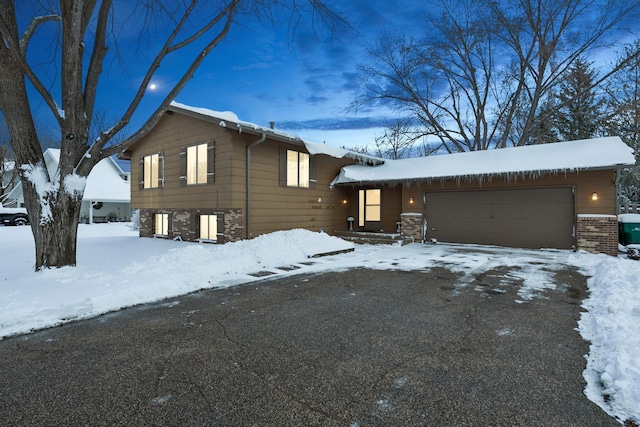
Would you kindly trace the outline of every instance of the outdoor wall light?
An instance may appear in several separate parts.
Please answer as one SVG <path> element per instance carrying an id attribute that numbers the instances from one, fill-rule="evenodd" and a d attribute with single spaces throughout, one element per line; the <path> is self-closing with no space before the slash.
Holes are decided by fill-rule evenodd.
<path id="1" fill-rule="evenodd" d="M 342 200 L 342 204 L 345 205 L 349 202 L 348 201 L 346 198 Z"/>
<path id="2" fill-rule="evenodd" d="M 598 200 L 598 194 L 597 192 L 593 192 L 591 196 L 591 200 L 596 201 Z"/>
<path id="3" fill-rule="evenodd" d="M 414 204 L 414 197 L 410 197 L 409 200 L 409 204 Z"/>

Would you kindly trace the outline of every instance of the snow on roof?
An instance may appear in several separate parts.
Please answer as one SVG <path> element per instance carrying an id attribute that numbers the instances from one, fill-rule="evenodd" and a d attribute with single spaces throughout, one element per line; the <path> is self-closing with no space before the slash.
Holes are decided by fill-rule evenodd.
<path id="1" fill-rule="evenodd" d="M 100 161 L 91 171 L 87 179 L 83 199 L 88 200 L 107 202 L 130 202 L 130 182 L 122 179 L 123 172 L 115 162 L 111 158 L 107 158 Z M 60 153 L 60 149 L 52 149 L 48 149 L 52 159 L 57 163 L 59 162 Z M 53 172 L 49 171 L 50 175 Z"/>
<path id="2" fill-rule="evenodd" d="M 536 177 L 544 173 L 570 172 L 581 170 L 631 166 L 635 164 L 634 151 L 618 137 L 602 138 L 517 147 L 397 160 L 386 160 L 384 164 L 374 167 L 362 165 L 351 165 L 343 167 L 338 177 L 334 180 L 334 184 L 360 182 L 430 180 L 437 179 L 482 177 L 520 175 Z"/>
<path id="3" fill-rule="evenodd" d="M 376 164 L 384 163 L 383 159 L 354 152 L 346 149 L 324 144 L 315 143 L 306 141 L 297 136 L 293 135 L 270 128 L 263 127 L 253 123 L 241 121 L 235 113 L 228 111 L 217 111 L 204 108 L 193 107 L 173 101 L 170 103 L 170 107 L 192 112 L 201 115 L 220 120 L 219 125 L 225 127 L 232 125 L 237 128 L 239 132 L 249 129 L 259 133 L 265 133 L 273 137 L 290 142 L 305 144 L 304 145 L 307 150 L 311 155 L 322 154 L 337 158 L 351 158 L 365 163 Z"/>
<path id="4" fill-rule="evenodd" d="M 194 107 L 173 101 L 170 104 L 170 106 L 189 111 L 206 116 L 214 117 L 219 119 L 223 121 L 229 121 L 233 123 L 240 123 L 238 116 L 234 113 L 230 111 L 217 111 L 209 109 L 203 108 Z"/>
<path id="5" fill-rule="evenodd" d="M 364 163 L 376 165 L 384 163 L 386 160 L 364 154 L 358 153 L 345 149 L 325 144 L 313 143 L 305 141 L 303 142 L 307 150 L 311 155 L 322 154 L 337 158 L 352 158 Z"/>

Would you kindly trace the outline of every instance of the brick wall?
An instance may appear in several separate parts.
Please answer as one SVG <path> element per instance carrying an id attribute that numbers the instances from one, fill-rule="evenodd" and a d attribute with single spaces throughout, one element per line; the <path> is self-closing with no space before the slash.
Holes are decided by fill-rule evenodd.
<path id="1" fill-rule="evenodd" d="M 145 209 L 140 209 L 140 226 L 139 233 L 140 237 L 154 237 L 154 215 L 157 213 L 165 213 L 169 214 L 169 229 L 167 238 L 172 239 L 178 237 L 185 241 L 196 241 L 199 237 L 199 215 L 217 215 L 222 217 L 222 227 L 218 226 L 218 234 L 222 233 L 218 238 L 218 243 L 232 242 L 242 240 L 244 235 L 244 223 L 245 221 L 243 209 L 161 209 L 157 210 Z"/>
<path id="2" fill-rule="evenodd" d="M 414 240 L 414 242 L 422 242 L 423 240 L 422 230 L 423 222 L 423 215 L 419 213 L 401 213 L 401 232 L 402 236 L 407 237 L 412 237 Z"/>
<path id="3" fill-rule="evenodd" d="M 577 217 L 577 239 L 578 249 L 594 253 L 602 253 L 613 256 L 617 256 L 618 252 L 618 224 L 616 215 L 592 215 L 584 214 Z"/>
<path id="4" fill-rule="evenodd" d="M 232 242 L 242 240 L 244 236 L 245 221 L 244 210 L 242 209 L 226 209 L 224 216 L 224 227 L 225 241 L 229 241 Z"/>

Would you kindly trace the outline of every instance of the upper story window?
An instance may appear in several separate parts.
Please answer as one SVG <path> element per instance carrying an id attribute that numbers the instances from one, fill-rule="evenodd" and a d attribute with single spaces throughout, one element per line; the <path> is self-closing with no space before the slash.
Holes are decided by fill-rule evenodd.
<path id="1" fill-rule="evenodd" d="M 294 150 L 287 149 L 280 146 L 280 186 L 304 188 L 316 188 L 316 157 L 306 153 Z"/>
<path id="2" fill-rule="evenodd" d="M 310 157 L 308 153 L 304 153 L 291 150 L 287 150 L 287 186 L 294 187 L 301 187 L 308 188 L 310 180 L 309 171 L 309 159 Z"/>
<path id="3" fill-rule="evenodd" d="M 140 164 L 140 174 L 141 178 L 139 184 L 140 188 L 149 189 L 163 187 L 164 185 L 164 158 L 162 153 L 153 154 L 141 157 Z"/>
<path id="4" fill-rule="evenodd" d="M 213 183 L 214 171 L 214 142 L 208 142 L 182 148 L 180 152 L 181 162 L 181 168 L 180 181 L 181 185 L 193 185 Z"/>

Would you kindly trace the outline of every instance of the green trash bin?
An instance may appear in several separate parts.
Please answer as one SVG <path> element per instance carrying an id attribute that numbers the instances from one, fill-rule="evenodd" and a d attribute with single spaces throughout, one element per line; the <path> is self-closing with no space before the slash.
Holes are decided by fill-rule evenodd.
<path id="1" fill-rule="evenodd" d="M 619 234 L 619 241 L 622 245 L 626 246 L 630 244 L 640 244 L 640 214 L 622 214 L 618 216 Z"/>

